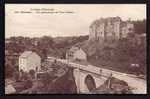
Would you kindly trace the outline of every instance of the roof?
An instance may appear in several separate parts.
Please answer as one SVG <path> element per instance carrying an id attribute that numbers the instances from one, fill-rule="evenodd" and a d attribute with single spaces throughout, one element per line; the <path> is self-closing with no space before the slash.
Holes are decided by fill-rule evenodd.
<path id="1" fill-rule="evenodd" d="M 74 52 L 78 50 L 80 48 L 76 46 L 72 46 L 74 47 L 71 47 L 69 51 Z"/>
<path id="2" fill-rule="evenodd" d="M 20 56 L 21 58 L 25 58 L 32 54 L 34 52 L 30 51 L 27 51 L 23 52 Z"/>

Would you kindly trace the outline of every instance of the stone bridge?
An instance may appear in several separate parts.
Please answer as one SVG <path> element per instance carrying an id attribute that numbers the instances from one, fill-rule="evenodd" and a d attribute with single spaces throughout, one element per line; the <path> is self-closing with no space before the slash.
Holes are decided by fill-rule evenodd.
<path id="1" fill-rule="evenodd" d="M 147 92 L 147 85 L 146 80 L 140 79 L 138 78 L 134 75 L 123 73 L 119 72 L 106 69 L 97 67 L 92 65 L 88 65 L 88 66 L 83 65 L 71 62 L 67 61 L 69 60 L 61 59 L 57 59 L 57 61 L 59 61 L 63 63 L 68 64 L 68 66 L 72 67 L 74 68 L 73 72 L 75 80 L 77 87 L 78 93 L 88 93 L 89 91 L 89 87 L 88 89 L 87 82 L 88 82 L 87 78 L 91 78 L 89 79 L 93 80 L 93 83 L 96 88 L 103 84 L 111 74 L 112 76 L 121 80 L 123 80 L 127 82 L 129 86 L 131 86 L 133 89 L 133 93 L 138 94 L 146 94 Z"/>
<path id="2" fill-rule="evenodd" d="M 100 75 L 86 71 L 79 69 L 74 69 L 74 72 L 73 72 L 75 80 L 77 87 L 78 94 L 79 93 L 89 93 L 89 89 L 87 85 L 87 80 L 89 76 L 93 79 L 90 79 L 94 81 L 93 83 L 94 83 L 96 88 L 103 84 L 104 82 L 107 78 L 104 77 Z M 91 82 L 90 84 L 92 84 Z"/>

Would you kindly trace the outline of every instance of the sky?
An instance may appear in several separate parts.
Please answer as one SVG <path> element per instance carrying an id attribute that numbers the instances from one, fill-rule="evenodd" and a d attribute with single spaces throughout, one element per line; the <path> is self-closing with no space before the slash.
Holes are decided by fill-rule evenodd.
<path id="1" fill-rule="evenodd" d="M 89 33 L 89 27 L 92 22 L 100 18 L 113 17 L 117 16 L 121 17 L 122 20 L 128 20 L 129 18 L 132 20 L 139 20 L 146 19 L 146 4 L 6 4 L 5 7 L 5 37 L 7 38 L 13 36 L 22 36 L 33 37 L 50 36 L 54 37 L 61 36 L 71 36 L 88 35 Z M 57 13 L 36 13 L 37 11 L 44 12 L 59 12 Z M 31 13 L 24 13 L 26 12 L 33 12 Z M 64 13 L 59 13 L 62 12 Z"/>

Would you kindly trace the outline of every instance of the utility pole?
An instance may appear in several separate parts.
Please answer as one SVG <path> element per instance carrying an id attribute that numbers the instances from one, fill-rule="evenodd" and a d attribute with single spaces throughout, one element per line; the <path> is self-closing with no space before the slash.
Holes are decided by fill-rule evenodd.
<path id="1" fill-rule="evenodd" d="M 108 89 L 111 88 L 111 84 L 112 74 L 112 72 L 108 78 Z"/>

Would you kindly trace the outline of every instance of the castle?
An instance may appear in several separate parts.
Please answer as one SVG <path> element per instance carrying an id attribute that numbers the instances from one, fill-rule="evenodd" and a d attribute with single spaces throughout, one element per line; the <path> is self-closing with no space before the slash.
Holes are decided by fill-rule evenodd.
<path id="1" fill-rule="evenodd" d="M 134 31 L 134 25 L 130 20 L 128 21 L 122 21 L 120 17 L 109 17 L 107 18 L 101 18 L 97 20 L 96 20 L 90 25 L 89 32 L 89 40 L 94 40 L 92 39 L 97 40 L 101 39 L 104 40 L 116 40 L 124 38 L 126 38 L 129 33 L 133 33 Z"/>

